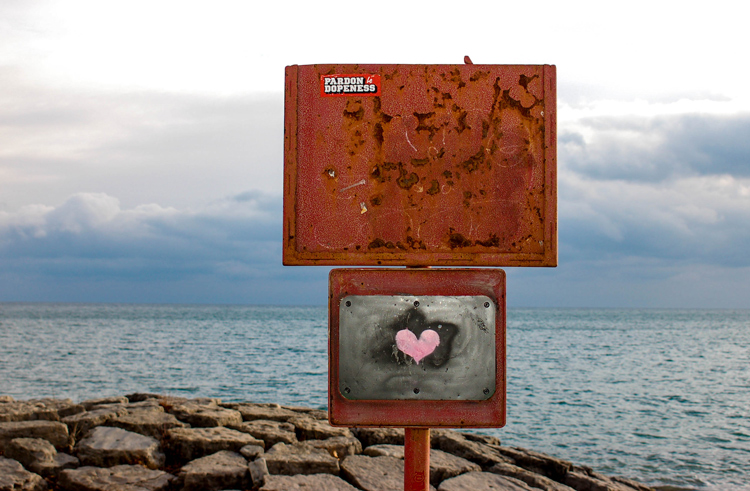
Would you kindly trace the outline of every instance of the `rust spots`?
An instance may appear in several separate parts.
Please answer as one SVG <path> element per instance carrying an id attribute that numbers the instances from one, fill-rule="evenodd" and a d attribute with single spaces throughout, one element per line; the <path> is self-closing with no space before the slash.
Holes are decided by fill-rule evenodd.
<path id="1" fill-rule="evenodd" d="M 351 119 L 357 121 L 361 121 L 364 117 L 365 111 L 358 99 L 357 101 L 349 101 L 346 107 L 343 112 L 343 116 L 348 119 Z"/>
<path id="2" fill-rule="evenodd" d="M 426 193 L 429 195 L 434 195 L 440 192 L 440 185 L 438 181 L 436 180 L 432 180 L 430 186 L 427 190 Z"/>
<path id="3" fill-rule="evenodd" d="M 413 186 L 419 182 L 419 177 L 416 173 L 412 172 L 410 173 L 404 168 L 403 164 L 399 163 L 398 166 L 400 176 L 397 180 L 397 185 L 403 189 L 409 189 Z"/>
<path id="4" fill-rule="evenodd" d="M 380 238 L 376 238 L 368 244 L 368 249 L 385 248 L 391 249 L 395 249 L 396 247 L 394 243 L 390 241 L 387 242 Z"/>
<path id="5" fill-rule="evenodd" d="M 519 85 L 523 86 L 528 92 L 528 84 L 539 76 L 536 74 L 530 77 L 527 76 L 523 74 L 521 74 L 519 78 Z"/>
<path id="6" fill-rule="evenodd" d="M 478 71 L 473 74 L 472 75 L 469 80 L 472 82 L 475 82 L 481 79 L 486 78 L 489 76 L 489 72 L 483 71 Z"/>
<path id="7" fill-rule="evenodd" d="M 468 239 L 461 234 L 453 231 L 453 229 L 450 229 L 448 237 L 448 243 L 451 249 L 462 247 L 469 247 L 473 245 L 472 241 Z"/>
<path id="8" fill-rule="evenodd" d="M 478 245 L 485 247 L 499 247 L 500 245 L 500 240 L 498 236 L 494 234 L 490 234 L 488 240 L 482 241 L 479 240 L 475 241 L 475 244 Z"/>
<path id="9" fill-rule="evenodd" d="M 368 249 L 378 249 L 383 248 L 391 250 L 395 252 L 396 249 L 405 250 L 426 250 L 426 246 L 422 240 L 415 239 L 411 236 L 406 236 L 406 244 L 398 240 L 395 244 L 391 241 L 386 241 L 381 238 L 376 238 L 368 244 Z"/>
<path id="10" fill-rule="evenodd" d="M 384 142 L 383 129 L 383 125 L 379 122 L 374 125 L 373 130 L 373 137 L 378 145 L 378 146 L 382 146 Z"/>
<path id="11" fill-rule="evenodd" d="M 484 148 L 480 148 L 478 152 L 463 162 L 459 164 L 461 168 L 470 173 L 471 173 L 478 169 L 485 162 L 486 154 Z"/>
<path id="12" fill-rule="evenodd" d="M 372 196 L 371 196 L 369 200 L 370 204 L 374 207 L 380 206 L 382 203 L 384 198 L 384 194 L 377 194 Z"/>
<path id="13" fill-rule="evenodd" d="M 443 173 L 443 176 L 449 179 L 453 177 L 453 173 L 449 170 L 445 170 Z"/>

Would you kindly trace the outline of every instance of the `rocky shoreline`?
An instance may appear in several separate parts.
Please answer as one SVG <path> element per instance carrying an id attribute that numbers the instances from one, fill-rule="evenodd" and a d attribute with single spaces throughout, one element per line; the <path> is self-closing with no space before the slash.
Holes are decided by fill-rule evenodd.
<path id="1" fill-rule="evenodd" d="M 133 394 L 74 403 L 68 399 L 17 400 L 0 395 L 0 490 L 131 491 L 255 490 L 268 491 L 308 490 L 312 491 L 403 490 L 403 430 L 382 428 L 337 429 L 328 424 L 326 411 L 273 404 L 223 403 L 217 399 L 189 399 L 152 394 Z M 477 491 L 485 489 L 516 491 L 647 491 L 655 489 L 628 479 L 601 475 L 589 468 L 526 449 L 502 446 L 498 438 L 449 430 L 432 429 L 430 483 L 436 491 Z"/>

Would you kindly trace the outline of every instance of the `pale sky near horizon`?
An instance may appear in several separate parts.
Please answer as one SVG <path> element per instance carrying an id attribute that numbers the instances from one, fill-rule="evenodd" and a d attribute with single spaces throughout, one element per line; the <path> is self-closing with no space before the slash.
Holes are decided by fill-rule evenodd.
<path id="1" fill-rule="evenodd" d="M 0 4 L 0 301 L 69 301 L 324 304 L 328 269 L 280 266 L 284 66 L 294 64 L 333 63 L 381 63 L 460 64 L 468 54 L 475 64 L 553 64 L 557 66 L 560 266 L 554 269 L 508 268 L 508 297 L 510 306 L 635 307 L 750 307 L 750 95 L 746 87 L 750 70 L 740 54 L 750 42 L 745 25 L 747 7 L 725 0 L 693 6 L 681 2 L 631 2 L 620 5 L 602 2 L 466 2 L 462 3 L 410 2 L 279 2 L 37 1 L 10 0 Z"/>

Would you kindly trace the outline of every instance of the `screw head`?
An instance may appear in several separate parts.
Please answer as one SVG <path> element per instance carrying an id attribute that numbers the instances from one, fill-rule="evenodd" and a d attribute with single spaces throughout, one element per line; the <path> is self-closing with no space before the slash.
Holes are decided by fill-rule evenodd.
<path id="1" fill-rule="evenodd" d="M 351 391 L 352 390 L 348 387 L 345 387 L 344 389 L 344 393 L 349 394 Z"/>
<path id="2" fill-rule="evenodd" d="M 414 305 L 415 307 L 419 307 L 420 303 L 419 301 L 414 301 Z"/>
<path id="3" fill-rule="evenodd" d="M 348 299 L 345 303 L 346 307 L 350 307 L 351 305 L 351 301 L 348 301 Z"/>
<path id="4" fill-rule="evenodd" d="M 419 394 L 420 390 L 419 388 L 414 388 L 413 390 L 414 394 Z"/>
<path id="5" fill-rule="evenodd" d="M 487 388 L 486 387 L 483 391 L 484 394 L 487 395 L 489 394 L 490 390 Z"/>
<path id="6" fill-rule="evenodd" d="M 489 308 L 490 307 L 490 303 L 489 302 L 485 302 L 484 305 L 485 308 Z"/>

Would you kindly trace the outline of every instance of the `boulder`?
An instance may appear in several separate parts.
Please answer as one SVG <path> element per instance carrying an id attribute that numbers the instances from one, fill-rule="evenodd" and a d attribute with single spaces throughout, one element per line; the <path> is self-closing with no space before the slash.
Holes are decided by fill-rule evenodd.
<path id="1" fill-rule="evenodd" d="M 554 480 L 559 481 L 571 470 L 572 466 L 570 462 L 540 453 L 518 447 L 511 448 L 493 445 L 489 446 L 503 455 L 512 459 L 516 465 L 532 472 L 546 476 Z"/>
<path id="2" fill-rule="evenodd" d="M 115 427 L 95 427 L 88 435 L 76 445 L 77 455 L 83 465 L 102 467 L 109 467 L 130 464 L 141 464 L 152 469 L 163 467 L 165 463 L 165 456 L 159 443 L 156 439 Z"/>
<path id="3" fill-rule="evenodd" d="M 10 401 L 0 404 L 0 422 L 10 422 L 40 420 L 58 421 L 62 418 L 75 414 L 84 410 L 83 406 L 74 403 L 69 399 L 36 399 L 38 400 L 20 401 Z"/>
<path id="4" fill-rule="evenodd" d="M 234 410 L 221 407 L 212 399 L 210 402 L 202 403 L 191 401 L 173 406 L 169 411 L 172 414 L 178 419 L 195 427 L 214 427 L 234 425 L 242 423 L 243 419 L 239 411 Z"/>
<path id="5" fill-rule="evenodd" d="M 31 420 L 28 421 L 0 422 L 0 451 L 14 438 L 38 438 L 46 440 L 58 449 L 68 448 L 70 445 L 70 439 L 67 425 L 57 421 L 37 420 Z"/>
<path id="6" fill-rule="evenodd" d="M 363 455 L 353 455 L 345 458 L 341 465 L 341 473 L 342 477 L 360 489 L 367 491 L 386 491 L 404 489 L 404 461 L 398 458 L 382 456 L 378 457 L 371 457 Z"/>
<path id="7" fill-rule="evenodd" d="M 263 446 L 263 442 L 248 434 L 223 427 L 214 427 L 210 428 L 173 428 L 167 431 L 166 445 L 176 458 L 183 461 L 189 461 L 224 450 L 228 450 L 236 452 L 246 445 L 254 445 Z"/>
<path id="8" fill-rule="evenodd" d="M 109 397 L 86 400 L 79 403 L 88 411 L 96 407 L 97 406 L 115 404 L 126 404 L 130 401 L 124 396 L 112 396 L 114 397 Z"/>
<path id="9" fill-rule="evenodd" d="M 87 467 L 71 470 L 65 470 L 60 474 L 59 483 L 60 487 L 66 491 L 165 491 L 169 489 L 172 483 L 176 478 L 172 475 L 160 470 L 152 470 L 139 465 L 121 465 L 108 468 Z"/>
<path id="10" fill-rule="evenodd" d="M 226 403 L 221 406 L 239 411 L 244 421 L 261 420 L 269 420 L 285 422 L 292 418 L 299 417 L 299 414 L 290 410 L 282 408 L 277 404 L 263 404 L 241 403 Z"/>
<path id="11" fill-rule="evenodd" d="M 294 425 L 298 440 L 322 440 L 338 436 L 353 437 L 353 433 L 347 428 L 333 427 L 327 421 L 323 421 L 304 416 L 298 416 L 287 421 Z"/>
<path id="12" fill-rule="evenodd" d="M 253 486 L 254 489 L 258 487 L 263 486 L 267 482 L 267 478 L 270 476 L 265 459 L 262 456 L 248 463 L 248 468 Z"/>
<path id="13" fill-rule="evenodd" d="M 515 463 L 512 459 L 504 456 L 494 449 L 478 442 L 468 440 L 461 433 L 450 431 L 445 431 L 435 434 L 431 440 L 431 445 L 436 448 L 480 465 L 484 469 L 488 468 L 498 463 Z"/>
<path id="14" fill-rule="evenodd" d="M 312 475 L 302 475 L 288 476 L 276 475 L 268 476 L 260 490 L 261 491 L 294 491 L 298 490 L 303 491 L 357 491 L 357 489 L 342 479 L 333 475 L 327 474 L 314 474 Z"/>
<path id="15" fill-rule="evenodd" d="M 297 439 L 294 425 L 284 422 L 269 420 L 253 420 L 244 422 L 238 425 L 229 425 L 229 427 L 238 431 L 249 434 L 265 443 L 265 448 L 269 448 L 277 443 L 281 442 L 289 444 L 297 443 Z"/>
<path id="16" fill-rule="evenodd" d="M 160 406 L 150 408 L 146 407 L 137 409 L 127 409 L 126 413 L 111 420 L 106 424 L 162 440 L 166 435 L 168 430 L 174 428 L 181 428 L 188 427 L 188 425 L 178 420 L 174 415 L 164 412 Z"/>
<path id="17" fill-rule="evenodd" d="M 328 474 L 339 475 L 339 460 L 333 457 L 325 450 L 319 449 L 305 443 L 300 443 L 289 445 L 282 443 L 277 443 L 263 455 L 270 474 L 282 474 L 286 475 L 327 473 Z"/>
<path id="18" fill-rule="evenodd" d="M 62 453 L 58 453 L 52 444 L 46 440 L 33 438 L 15 438 L 9 443 L 5 450 L 5 456 L 18 461 L 27 469 L 44 477 L 53 477 L 58 475 L 61 471 L 65 469 L 78 467 L 79 463 L 78 459 L 67 454 Z"/>
<path id="19" fill-rule="evenodd" d="M 437 449 L 430 449 L 430 482 L 434 487 L 444 480 L 467 472 L 480 471 L 480 466 L 467 460 Z M 363 453 L 369 456 L 386 456 L 400 459 L 404 459 L 404 446 L 398 445 L 373 445 L 365 449 Z"/>
<path id="20" fill-rule="evenodd" d="M 530 486 L 545 491 L 574 491 L 574 489 L 566 485 L 551 479 L 543 475 L 533 472 L 512 464 L 504 463 L 499 463 L 489 468 L 488 472 L 495 473 L 501 475 L 515 478 L 524 482 Z"/>
<path id="21" fill-rule="evenodd" d="M 18 461 L 0 456 L 0 491 L 41 491 L 47 489 L 47 483 L 40 475 L 27 471 Z"/>
<path id="22" fill-rule="evenodd" d="M 355 428 L 351 430 L 357 438 L 361 441 L 363 447 L 368 447 L 372 445 L 386 444 L 395 445 L 404 445 L 404 429 L 400 428 Z"/>
<path id="23" fill-rule="evenodd" d="M 86 435 L 89 430 L 97 426 L 100 426 L 117 417 L 126 414 L 127 410 L 121 406 L 114 406 L 87 411 L 63 418 L 62 422 L 68 426 L 71 435 L 75 435 L 77 439 Z"/>
<path id="24" fill-rule="evenodd" d="M 340 460 L 350 455 L 354 455 L 362 453 L 362 445 L 359 440 L 352 436 L 338 436 L 322 440 L 306 440 L 305 443 L 314 447 L 325 450 L 332 456 Z"/>
<path id="25" fill-rule="evenodd" d="M 183 491 L 198 491 L 203 490 L 208 491 L 230 489 L 247 489 L 252 485 L 247 462 L 244 457 L 233 451 L 220 451 L 219 452 L 194 460 L 183 466 L 178 477 L 183 486 Z"/>
<path id="26" fill-rule="evenodd" d="M 239 451 L 240 454 L 249 461 L 252 461 L 264 454 L 264 447 L 259 445 L 244 445 Z"/>
<path id="27" fill-rule="evenodd" d="M 509 491 L 538 491 L 538 488 L 533 488 L 521 481 L 513 478 L 485 472 L 471 472 L 443 481 L 439 486 L 438 491 L 469 491 L 486 490 Z"/>
<path id="28" fill-rule="evenodd" d="M 301 407 L 293 406 L 280 406 L 284 409 L 287 409 L 296 413 L 305 415 L 314 419 L 324 420 L 328 420 L 328 411 L 319 409 Z"/>
<path id="29" fill-rule="evenodd" d="M 563 483 L 577 491 L 633 491 L 637 489 L 622 481 L 617 481 L 609 477 L 594 472 L 589 468 L 576 466 L 566 474 L 562 481 Z"/>

